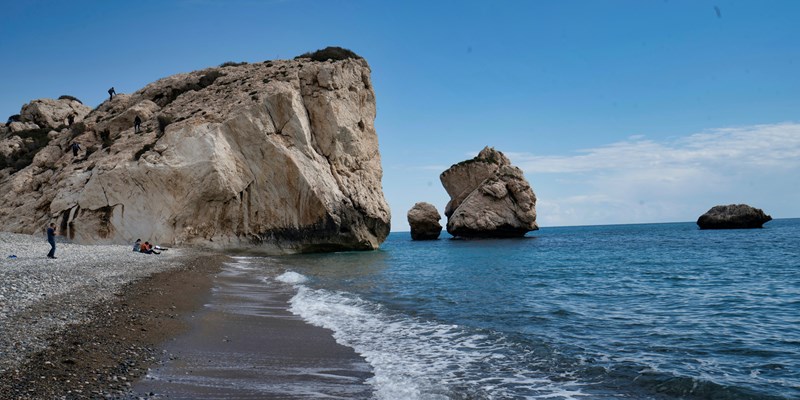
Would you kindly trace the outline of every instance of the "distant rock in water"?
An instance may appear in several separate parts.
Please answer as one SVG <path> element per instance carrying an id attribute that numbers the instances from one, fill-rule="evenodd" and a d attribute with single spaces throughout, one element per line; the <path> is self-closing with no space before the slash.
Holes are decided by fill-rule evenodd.
<path id="1" fill-rule="evenodd" d="M 520 237 L 533 230 L 537 230 L 535 205 L 536 197 L 531 187 L 524 177 L 521 169 L 511 165 L 510 160 L 501 152 L 486 146 L 475 158 L 453 165 L 440 175 L 440 179 L 451 199 L 446 206 L 445 214 L 448 218 L 447 230 L 451 235 L 459 237 Z"/>
<path id="2" fill-rule="evenodd" d="M 698 218 L 697 225 L 702 229 L 732 229 L 755 228 L 761 228 L 763 224 L 771 220 L 771 216 L 765 214 L 762 210 L 744 204 L 732 205 L 719 205 L 712 208 L 707 212 Z"/>
<path id="3" fill-rule="evenodd" d="M 439 221 L 441 217 L 434 205 L 426 202 L 417 202 L 409 211 L 407 216 L 411 231 L 411 236 L 413 240 L 437 240 L 441 232 L 442 227 Z"/>
<path id="4" fill-rule="evenodd" d="M 2 230 L 20 233 L 40 232 L 47 223 L 56 222 L 63 234 L 80 243 L 128 243 L 138 238 L 166 245 L 195 245 L 218 248 L 253 248 L 280 252 L 376 249 L 389 233 L 390 211 L 381 189 L 382 167 L 375 127 L 376 106 L 368 62 L 355 56 L 320 62 L 305 58 L 233 64 L 162 78 L 133 93 L 116 95 L 93 110 L 74 100 L 36 100 L 22 108 L 21 115 L 9 117 L 10 125 L 0 126 L 0 220 Z M 82 147 L 76 157 L 69 149 L 74 140 Z M 70 113 L 74 114 L 72 127 L 63 126 Z M 134 120 L 141 119 L 141 132 L 135 132 Z"/>

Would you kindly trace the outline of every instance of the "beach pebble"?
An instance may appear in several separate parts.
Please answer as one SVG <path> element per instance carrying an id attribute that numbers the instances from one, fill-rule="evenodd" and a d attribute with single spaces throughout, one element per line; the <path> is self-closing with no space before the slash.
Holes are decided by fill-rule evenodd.
<path id="1" fill-rule="evenodd" d="M 49 247 L 44 235 L 25 235 L 0 232 L 0 333 L 0 355 L 0 372 L 13 368 L 27 355 L 46 347 L 46 336 L 70 324 L 79 322 L 87 316 L 87 311 L 94 305 L 114 298 L 123 285 L 156 273 L 180 267 L 180 249 L 175 249 L 160 255 L 150 255 L 133 252 L 129 245 L 82 245 L 58 242 L 55 261 L 46 257 Z M 13 254 L 17 258 L 6 258 Z"/>

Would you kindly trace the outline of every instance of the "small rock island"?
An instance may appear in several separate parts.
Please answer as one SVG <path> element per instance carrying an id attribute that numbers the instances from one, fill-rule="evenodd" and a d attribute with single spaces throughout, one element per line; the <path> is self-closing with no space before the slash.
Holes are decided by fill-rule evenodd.
<path id="1" fill-rule="evenodd" d="M 700 229 L 743 229 L 762 228 L 763 224 L 773 219 L 772 217 L 766 214 L 762 210 L 743 204 L 733 204 L 729 205 L 719 205 L 715 206 L 698 218 L 697 223 Z"/>
<path id="2" fill-rule="evenodd" d="M 521 169 L 512 165 L 509 159 L 501 152 L 486 146 L 476 157 L 453 165 L 440 175 L 440 180 L 451 198 L 446 207 L 444 214 L 448 217 L 447 230 L 452 236 L 468 238 L 499 238 L 522 237 L 529 231 L 538 230 L 535 207 L 536 197 L 530 185 L 524 177 Z"/>
<path id="3" fill-rule="evenodd" d="M 434 205 L 426 202 L 418 202 L 410 209 L 407 215 L 408 221 L 411 231 L 412 240 L 434 240 L 438 239 L 442 229 L 440 222 L 441 217 Z"/>

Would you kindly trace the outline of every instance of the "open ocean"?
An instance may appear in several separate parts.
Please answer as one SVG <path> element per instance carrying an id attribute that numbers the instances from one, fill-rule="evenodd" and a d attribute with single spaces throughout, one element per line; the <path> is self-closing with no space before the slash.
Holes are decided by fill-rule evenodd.
<path id="1" fill-rule="evenodd" d="M 366 359 L 375 374 L 368 381 L 377 399 L 508 399 L 512 398 L 583 399 L 800 399 L 800 219 L 769 221 L 762 230 L 699 230 L 694 223 L 683 223 L 544 228 L 521 239 L 489 240 L 451 240 L 445 232 L 438 241 L 412 242 L 409 233 L 392 233 L 378 251 L 257 258 L 239 257 L 240 262 L 263 266 L 265 279 L 294 289 L 290 311 L 310 323 L 333 330 L 336 341 L 352 348 Z"/>

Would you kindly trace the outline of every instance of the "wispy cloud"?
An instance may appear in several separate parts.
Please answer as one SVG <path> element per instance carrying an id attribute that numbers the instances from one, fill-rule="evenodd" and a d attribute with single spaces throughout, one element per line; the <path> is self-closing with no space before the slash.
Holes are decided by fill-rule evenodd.
<path id="1" fill-rule="evenodd" d="M 507 153 L 512 162 L 522 168 L 537 191 L 539 219 L 543 225 L 559 225 L 639 222 L 694 219 L 712 205 L 721 203 L 756 201 L 769 212 L 768 205 L 778 214 L 800 215 L 797 204 L 800 181 L 800 123 L 782 123 L 769 125 L 716 129 L 670 140 L 650 140 L 643 136 L 633 136 L 623 141 L 564 155 L 540 155 L 529 153 Z"/>
<path id="2" fill-rule="evenodd" d="M 732 164 L 738 166 L 796 168 L 800 163 L 800 124 L 785 123 L 770 125 L 761 125 L 738 128 L 716 129 L 667 142 L 659 142 L 647 139 L 641 135 L 631 137 L 627 140 L 596 148 L 580 150 L 574 155 L 540 156 L 528 153 L 508 153 L 509 157 L 526 172 L 534 174 L 547 173 L 569 173 L 610 170 L 624 170 L 639 169 L 652 170 L 659 169 L 682 170 L 688 168 L 715 167 Z"/>

